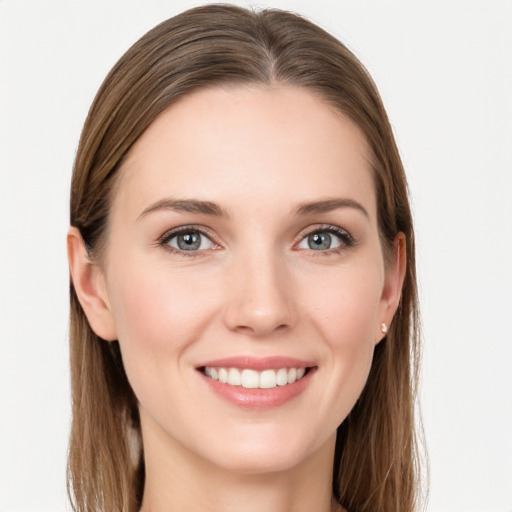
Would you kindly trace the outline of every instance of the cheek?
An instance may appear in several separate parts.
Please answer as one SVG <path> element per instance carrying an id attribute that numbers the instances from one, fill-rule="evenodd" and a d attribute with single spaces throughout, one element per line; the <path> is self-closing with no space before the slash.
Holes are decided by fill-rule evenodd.
<path id="1" fill-rule="evenodd" d="M 375 271 L 368 270 L 355 273 L 353 268 L 346 272 L 335 272 L 327 281 L 329 285 L 326 292 L 320 293 L 319 289 L 309 295 L 309 311 L 311 322 L 325 343 L 324 358 L 326 394 L 324 403 L 325 411 L 331 410 L 334 417 L 333 422 L 336 426 L 347 416 L 359 397 L 367 380 L 372 362 L 375 343 L 375 327 L 378 318 L 382 278 L 378 265 Z"/>
<path id="2" fill-rule="evenodd" d="M 111 274 L 111 303 L 126 372 L 131 384 L 139 399 L 154 387 L 159 388 L 158 381 L 167 381 L 170 374 L 177 374 L 183 361 L 181 356 L 189 346 L 199 339 L 214 315 L 214 305 L 218 303 L 211 289 L 204 289 L 198 292 L 201 278 L 191 280 L 190 273 L 181 273 L 163 266 L 142 265 L 138 262 L 136 271 L 126 262 Z"/>
<path id="3" fill-rule="evenodd" d="M 322 286 L 310 287 L 305 299 L 307 306 L 304 310 L 310 312 L 312 319 L 322 331 L 332 348 L 340 347 L 349 349 L 352 344 L 356 348 L 362 344 L 369 344 L 373 346 L 375 326 L 378 320 L 379 308 L 383 283 L 383 273 L 377 264 L 374 268 L 367 266 L 356 272 L 353 268 L 341 269 L 336 269 L 324 277 Z"/>
<path id="4" fill-rule="evenodd" d="M 137 271 L 123 270 L 113 275 L 113 293 L 109 293 L 120 339 L 132 340 L 143 345 L 147 344 L 162 349 L 172 344 L 187 343 L 187 336 L 182 336 L 193 328 L 201 328 L 201 323 L 197 321 L 199 310 L 207 315 L 208 306 L 215 303 L 210 297 L 208 290 L 197 288 L 202 279 L 191 279 L 191 274 L 180 273 L 164 266 L 149 268 L 140 265 Z"/>

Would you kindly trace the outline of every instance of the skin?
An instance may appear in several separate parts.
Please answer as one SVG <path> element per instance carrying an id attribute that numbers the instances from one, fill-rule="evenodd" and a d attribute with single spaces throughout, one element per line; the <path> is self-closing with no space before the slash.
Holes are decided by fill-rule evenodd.
<path id="1" fill-rule="evenodd" d="M 166 110 L 139 139 L 124 162 L 112 205 L 106 249 L 101 262 L 88 261 L 79 233 L 72 227 L 67 238 L 74 286 L 94 331 L 105 340 L 119 339 L 127 375 L 139 401 L 146 468 L 143 512 L 178 511 L 297 512 L 334 510 L 331 501 L 332 466 L 336 429 L 351 410 L 366 383 L 375 346 L 383 337 L 381 322 L 389 324 L 398 304 L 405 269 L 403 235 L 396 236 L 390 265 L 385 265 L 377 226 L 376 201 L 366 140 L 353 123 L 309 91 L 281 85 L 270 87 L 207 88 L 188 96 Z M 201 362 L 236 355 L 262 357 L 279 355 L 313 361 L 317 368 L 304 391 L 286 404 L 266 410 L 242 409 L 211 392 L 196 368 Z M 177 237 L 163 240 L 163 235 L 183 225 L 207 230 L 199 250 L 185 252 L 176 248 Z M 221 208 L 224 215 L 162 207 L 161 200 L 205 200 Z M 308 234 L 324 232 L 332 226 L 343 229 L 343 237 L 331 233 L 332 248 L 321 250 L 308 244 Z M 302 206 L 335 199 L 345 201 L 327 210 Z"/>

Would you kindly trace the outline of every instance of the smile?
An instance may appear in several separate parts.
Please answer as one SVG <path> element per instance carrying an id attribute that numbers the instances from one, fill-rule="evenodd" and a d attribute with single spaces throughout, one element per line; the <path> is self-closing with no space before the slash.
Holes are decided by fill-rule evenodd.
<path id="1" fill-rule="evenodd" d="M 301 379 L 305 376 L 307 369 L 303 367 L 293 368 L 267 369 L 262 371 L 258 371 L 253 369 L 246 369 L 206 366 L 203 370 L 204 374 L 214 380 L 232 386 L 240 386 L 247 389 L 271 389 L 280 386 L 285 386 L 293 383 Z"/>
<path id="2" fill-rule="evenodd" d="M 242 356 L 244 355 L 206 361 L 195 367 L 198 373 L 211 392 L 230 404 L 243 409 L 262 410 L 283 406 L 300 396 L 310 385 L 318 368 L 316 361 L 308 361 L 291 357 L 279 356 L 264 357 Z"/>

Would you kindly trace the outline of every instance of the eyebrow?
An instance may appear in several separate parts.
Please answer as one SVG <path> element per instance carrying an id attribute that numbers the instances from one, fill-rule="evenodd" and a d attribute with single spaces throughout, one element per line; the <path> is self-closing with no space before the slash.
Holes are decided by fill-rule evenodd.
<path id="1" fill-rule="evenodd" d="M 297 215 L 306 215 L 329 212 L 341 208 L 352 208 L 357 210 L 364 214 L 368 219 L 370 218 L 367 210 L 358 202 L 352 199 L 346 198 L 332 198 L 324 200 L 302 203 L 297 207 L 296 212 Z"/>
<path id="2" fill-rule="evenodd" d="M 137 221 L 152 213 L 159 211 L 170 211 L 192 213 L 200 213 L 217 217 L 229 218 L 229 214 L 224 209 L 214 202 L 192 199 L 180 199 L 164 198 L 150 205 L 138 216 Z M 342 208 L 352 208 L 359 211 L 369 218 L 367 210 L 358 202 L 354 200 L 346 198 L 334 198 L 324 200 L 302 203 L 295 209 L 295 214 L 301 216 L 328 212 Z"/>
<path id="3" fill-rule="evenodd" d="M 141 212 L 137 219 L 138 221 L 151 213 L 159 211 L 174 211 L 179 213 L 183 212 L 190 213 L 200 213 L 217 217 L 229 217 L 228 213 L 217 204 L 213 202 L 193 199 L 180 199 L 164 198 L 150 205 Z"/>

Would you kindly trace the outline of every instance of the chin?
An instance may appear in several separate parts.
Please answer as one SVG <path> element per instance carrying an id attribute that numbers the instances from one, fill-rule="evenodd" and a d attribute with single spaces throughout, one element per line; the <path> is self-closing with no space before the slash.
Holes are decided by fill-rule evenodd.
<path id="1" fill-rule="evenodd" d="M 327 440 L 320 442 L 316 439 L 314 443 L 309 437 L 282 435 L 273 435 L 269 432 L 261 435 L 257 438 L 253 435 L 247 441 L 233 440 L 228 444 L 223 445 L 220 451 L 216 450 L 204 455 L 215 465 L 230 472 L 248 475 L 260 475 L 291 471 L 297 469 L 302 465 L 310 463 L 310 459 L 327 454 L 332 458 L 334 451 L 335 435 L 329 436 Z"/>
<path id="2" fill-rule="evenodd" d="M 228 459 L 224 458 L 222 460 L 216 461 L 215 465 L 229 472 L 244 475 L 261 475 L 272 474 L 290 471 L 298 467 L 302 461 L 301 457 L 297 457 L 297 454 L 287 457 L 280 453 L 275 453 L 270 456 L 266 455 L 263 457 L 259 454 L 251 454 L 239 453 Z"/>

